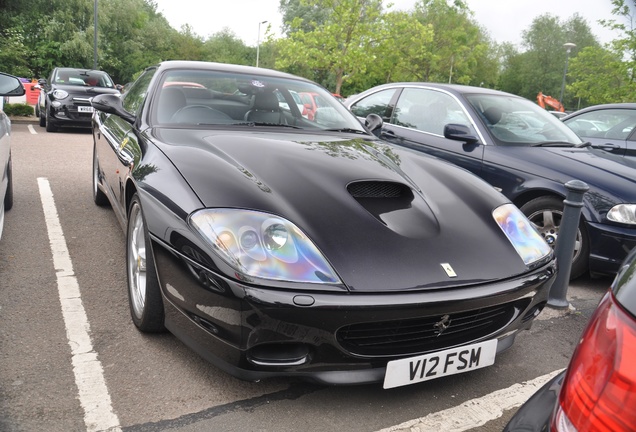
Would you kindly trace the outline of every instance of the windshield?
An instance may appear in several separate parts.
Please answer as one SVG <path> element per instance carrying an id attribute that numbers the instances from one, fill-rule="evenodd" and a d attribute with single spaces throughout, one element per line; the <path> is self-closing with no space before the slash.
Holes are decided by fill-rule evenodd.
<path id="1" fill-rule="evenodd" d="M 582 144 L 582 140 L 568 127 L 557 118 L 544 109 L 529 100 L 514 96 L 485 94 L 473 94 L 465 97 L 478 114 L 481 120 L 490 131 L 494 141 L 497 145 L 514 146 L 533 146 L 550 143 L 561 143 L 567 145 L 577 145 Z"/>
<path id="2" fill-rule="evenodd" d="M 66 68 L 57 69 L 54 77 L 53 78 L 53 83 L 58 84 L 76 86 L 84 86 L 108 88 L 114 88 L 114 85 L 108 74 L 102 71 Z"/>
<path id="3" fill-rule="evenodd" d="M 234 127 L 256 126 L 276 126 L 296 129 L 325 130 L 339 129 L 357 133 L 367 133 L 355 116 L 323 88 L 311 82 L 290 78 L 273 77 L 256 73 L 244 73 L 210 70 L 185 70 L 170 70 L 165 73 L 153 98 L 151 119 L 154 124 L 165 124 L 187 126 L 213 126 L 222 125 Z M 302 96 L 310 94 L 317 104 L 303 104 Z"/>

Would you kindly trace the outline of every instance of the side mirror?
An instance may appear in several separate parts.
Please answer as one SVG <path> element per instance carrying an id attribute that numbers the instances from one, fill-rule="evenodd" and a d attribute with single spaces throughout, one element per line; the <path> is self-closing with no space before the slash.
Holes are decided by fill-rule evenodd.
<path id="1" fill-rule="evenodd" d="M 463 141 L 468 144 L 472 144 L 477 142 L 480 140 L 474 135 L 473 135 L 469 127 L 465 125 L 461 124 L 447 124 L 444 128 L 444 136 L 445 138 L 457 141 Z"/>
<path id="2" fill-rule="evenodd" d="M 20 80 L 16 77 L 8 74 L 0 73 L 0 96 L 20 96 L 25 95 L 26 91 Z"/>
<path id="3" fill-rule="evenodd" d="M 364 125 L 368 130 L 379 138 L 381 129 L 383 125 L 383 121 L 381 117 L 377 114 L 371 113 L 366 117 Z"/>
<path id="4" fill-rule="evenodd" d="M 45 86 L 47 84 L 47 80 L 45 78 L 42 78 L 38 79 L 38 85 L 43 86 Z"/>
<path id="5" fill-rule="evenodd" d="M 135 116 L 125 110 L 123 106 L 121 98 L 117 95 L 111 94 L 102 94 L 91 98 L 91 104 L 93 108 L 99 111 L 111 114 L 115 114 L 131 124 L 135 123 Z"/>

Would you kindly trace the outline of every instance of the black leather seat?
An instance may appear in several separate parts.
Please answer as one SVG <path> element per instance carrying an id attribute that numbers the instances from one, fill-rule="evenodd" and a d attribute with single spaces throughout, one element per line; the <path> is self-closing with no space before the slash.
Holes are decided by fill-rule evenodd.
<path id="1" fill-rule="evenodd" d="M 170 123 L 174 114 L 182 108 L 186 106 L 187 103 L 185 95 L 180 88 L 167 87 L 162 89 L 159 99 L 159 104 L 157 114 L 157 116 L 159 123 Z"/>
<path id="2" fill-rule="evenodd" d="M 264 93 L 257 93 L 254 97 L 254 101 L 252 107 L 245 115 L 244 120 L 259 123 L 271 123 L 278 124 L 283 123 L 283 118 L 277 97 L 273 92 L 266 92 Z"/>

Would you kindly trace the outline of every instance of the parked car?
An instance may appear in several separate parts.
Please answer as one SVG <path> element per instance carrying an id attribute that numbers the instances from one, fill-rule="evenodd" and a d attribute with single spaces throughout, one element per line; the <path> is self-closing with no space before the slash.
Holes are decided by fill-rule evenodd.
<path id="1" fill-rule="evenodd" d="M 2 109 L 2 104 L 0 104 L 0 208 L 0 239 L 2 236 L 5 216 L 5 212 L 11 209 L 13 205 L 13 186 L 12 167 L 11 148 L 10 144 L 11 134 L 11 122 L 9 118 Z M 21 96 L 25 94 L 25 90 L 19 78 L 4 73 L 0 73 L 0 97 L 9 96 Z"/>
<path id="2" fill-rule="evenodd" d="M 380 137 L 395 144 L 433 155 L 465 168 L 484 179 L 518 206 L 530 219 L 549 244 L 556 246 L 563 210 L 563 201 L 567 194 L 564 183 L 575 178 L 588 184 L 589 190 L 585 195 L 572 264 L 571 279 L 589 272 L 614 274 L 627 254 L 636 244 L 636 161 L 619 159 L 607 152 L 590 147 L 562 122 L 532 101 L 511 94 L 478 87 L 425 83 L 393 83 L 372 88 L 347 101 L 346 105 L 361 119 L 372 113 L 382 117 L 384 123 L 374 131 Z"/>
<path id="3" fill-rule="evenodd" d="M 518 331 L 529 328 L 544 306 L 557 269 L 551 249 L 515 205 L 476 176 L 437 159 L 384 143 L 366 130 L 350 112 L 321 86 L 300 77 L 260 68 L 203 62 L 168 61 L 146 69 L 122 96 L 102 95 L 93 98 L 94 115 L 93 195 L 96 205 L 111 205 L 125 233 L 129 300 L 133 323 L 144 333 L 168 329 L 196 352 L 233 375 L 249 381 L 278 376 L 293 376 L 331 384 L 383 382 L 385 387 L 395 387 L 489 366 L 500 352 L 511 346 Z M 311 121 L 303 117 L 290 92 L 319 94 L 332 115 Z M 201 83 L 211 92 L 209 99 L 189 98 L 179 89 L 162 85 L 169 80 Z M 280 109 L 278 94 L 287 101 L 289 110 Z"/>
<path id="4" fill-rule="evenodd" d="M 636 248 L 627 257 L 610 288 L 597 307 L 581 337 L 567 368 L 538 390 L 525 404 L 521 406 L 506 426 L 505 432 L 609 431 L 614 432 L 633 432 L 636 425 L 636 376 L 634 366 L 636 362 Z"/>
<path id="5" fill-rule="evenodd" d="M 61 127 L 69 127 L 90 128 L 93 109 L 90 103 L 90 98 L 100 94 L 120 94 L 111 78 L 106 72 L 94 70 L 60 67 L 53 69 L 48 79 L 41 79 L 38 83 L 41 89 L 36 108 L 40 126 L 45 127 L 48 132 L 55 132 Z"/>
<path id="6" fill-rule="evenodd" d="M 309 120 L 314 120 L 315 114 L 318 109 L 322 107 L 330 107 L 330 104 L 323 100 L 327 96 L 311 92 L 300 92 L 299 95 L 301 100 L 305 107 L 305 111 L 306 115 Z"/>
<path id="7" fill-rule="evenodd" d="M 636 158 L 636 103 L 617 103 L 591 106 L 577 111 L 562 118 L 563 122 L 585 140 L 590 142 L 593 147 L 600 148 L 618 156 L 632 157 Z"/>

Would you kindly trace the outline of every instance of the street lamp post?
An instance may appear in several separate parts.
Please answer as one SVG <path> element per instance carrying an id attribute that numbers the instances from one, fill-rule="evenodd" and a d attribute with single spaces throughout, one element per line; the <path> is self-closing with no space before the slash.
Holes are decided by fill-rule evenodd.
<path id="1" fill-rule="evenodd" d="M 568 67 L 569 56 L 572 48 L 576 47 L 576 44 L 572 43 L 566 43 L 563 45 L 566 49 L 566 58 L 564 70 L 561 90 L 559 102 L 563 105 L 563 99 L 566 80 L 566 76 Z"/>
<path id="2" fill-rule="evenodd" d="M 259 65 L 259 60 L 260 44 L 261 24 L 264 24 L 268 22 L 269 21 L 265 20 L 260 22 L 259 21 L 258 28 L 257 47 L 256 66 L 257 68 Z"/>
<path id="3" fill-rule="evenodd" d="M 94 48 L 93 52 L 94 56 L 93 69 L 96 70 L 97 68 L 97 54 L 98 22 L 98 0 L 94 0 Z"/>

